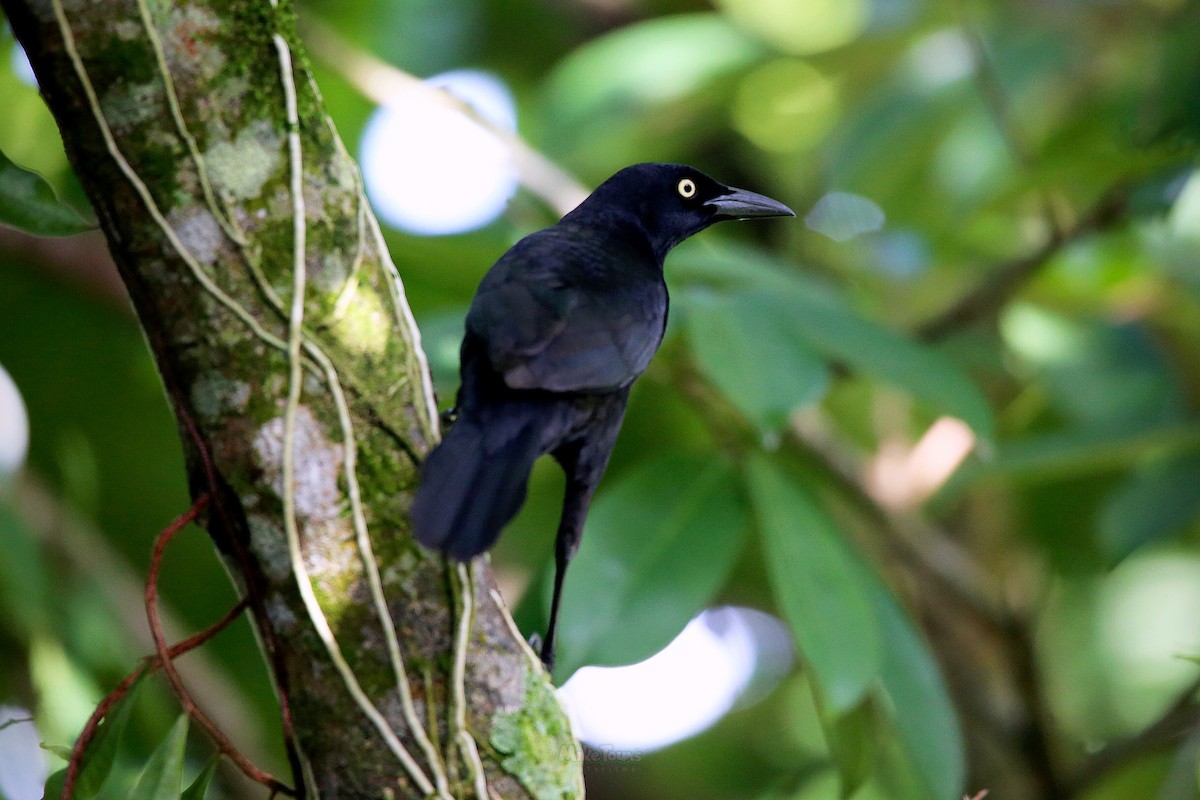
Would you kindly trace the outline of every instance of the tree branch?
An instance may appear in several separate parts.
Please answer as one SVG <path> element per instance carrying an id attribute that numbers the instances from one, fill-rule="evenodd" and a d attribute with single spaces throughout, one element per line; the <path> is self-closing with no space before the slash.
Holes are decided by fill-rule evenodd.
<path id="1" fill-rule="evenodd" d="M 1144 755 L 1182 743 L 1188 735 L 1195 732 L 1200 725 L 1200 701 L 1196 698 L 1200 690 L 1200 677 L 1185 688 L 1167 708 L 1159 718 L 1131 737 L 1111 743 L 1092 755 L 1077 768 L 1064 796 L 1070 798 L 1086 796 L 1099 782 L 1121 767 Z"/>
<path id="2" fill-rule="evenodd" d="M 511 155 L 523 185 L 540 198 L 560 216 L 569 212 L 587 196 L 587 190 L 572 176 L 532 147 L 521 137 L 492 123 L 480 115 L 476 109 L 447 91 L 436 88 L 413 76 L 350 44 L 328 25 L 315 18 L 304 18 L 301 26 L 304 37 L 314 54 L 336 70 L 364 96 L 381 105 L 393 102 L 400 96 L 411 95 L 435 107 L 448 108 L 461 113 L 501 143 Z"/>
<path id="3" fill-rule="evenodd" d="M 1129 187 L 1127 181 L 1120 181 L 1105 192 L 1096 204 L 1073 225 L 1063 230 L 1053 227 L 1051 237 L 1034 253 L 1002 264 L 996 268 L 976 286 L 949 307 L 916 328 L 915 336 L 922 341 L 937 342 L 959 330 L 996 313 L 1029 281 L 1059 253 L 1068 245 L 1088 235 L 1112 229 L 1124 219 L 1129 195 Z"/>
<path id="4" fill-rule="evenodd" d="M 544 671 L 507 619 L 485 560 L 448 579 L 448 564 L 411 541 L 407 513 L 419 458 L 437 437 L 436 409 L 417 332 L 399 278 L 363 194 L 358 172 L 326 114 L 298 42 L 289 4 L 208 0 L 175 7 L 138 0 L 96 4 L 77 0 L 0 0 L 62 132 L 69 158 L 92 202 L 181 424 L 193 496 L 212 496 L 207 527 L 250 609 L 279 695 L 287 700 L 295 732 L 293 785 L 310 797 L 570 797 L 582 795 L 578 748 Z M 504 752 L 491 743 L 496 726 L 503 728 Z"/>

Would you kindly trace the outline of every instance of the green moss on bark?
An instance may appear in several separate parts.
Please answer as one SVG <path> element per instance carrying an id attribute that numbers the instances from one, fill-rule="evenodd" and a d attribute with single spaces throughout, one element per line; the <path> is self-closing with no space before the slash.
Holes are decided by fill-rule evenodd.
<path id="1" fill-rule="evenodd" d="M 571 733 L 569 724 L 545 675 L 527 669 L 525 676 L 525 691 L 522 706 L 514 711 L 497 713 L 493 716 L 489 743 L 501 756 L 501 767 L 520 782 L 538 800 L 572 800 L 583 797 L 580 769 L 582 757 Z"/>
<path id="2" fill-rule="evenodd" d="M 96 209 L 182 424 L 193 491 L 210 493 L 208 526 L 239 591 L 247 594 L 274 683 L 286 692 L 298 742 L 295 783 L 310 775 L 309 795 L 347 798 L 412 797 L 413 783 L 360 704 L 370 703 L 429 775 L 442 764 L 430 764 L 398 699 L 397 681 L 352 516 L 346 435 L 354 437 L 362 509 L 423 730 L 430 720 L 449 720 L 454 696 L 466 696 L 470 729 L 490 732 L 490 743 L 479 740 L 484 769 L 502 798 L 564 798 L 581 796 L 579 753 L 549 684 L 532 668 L 499 605 L 488 598 L 495 585 L 486 562 L 474 564 L 476 606 L 466 652 L 466 686 L 454 687 L 459 595 L 446 562 L 413 543 L 407 516 L 419 460 L 433 437 L 426 383 L 408 314 L 349 160 L 339 145 L 311 82 L 288 1 L 276 6 L 256 0 L 147 1 L 155 31 L 146 30 L 136 1 L 67 2 L 66 17 L 79 59 L 73 60 L 45 0 L 0 0 L 16 34 L 25 46 L 81 181 Z M 282 480 L 283 432 L 291 370 L 281 343 L 288 338 L 297 198 L 292 195 L 283 82 L 294 78 L 300 117 L 306 277 L 302 394 L 295 415 L 290 488 Z M 287 540 L 283 497 L 291 491 L 303 560 L 320 608 L 305 605 Z M 447 723 L 439 725 L 434 745 L 452 782 L 472 773 Z M 317 349 L 328 357 L 349 408 L 341 410 Z M 282 75 L 276 33 L 291 50 L 293 71 Z M 334 647 L 356 672 L 343 677 L 329 648 Z M 352 275 L 355 292 L 342 307 L 336 301 Z M 82 89 L 81 71 L 92 85 L 98 104 Z M 342 410 L 348 410 L 352 431 L 343 428 Z M 322 638 L 328 622 L 337 642 Z M 163 45 L 160 64 L 151 34 Z"/>

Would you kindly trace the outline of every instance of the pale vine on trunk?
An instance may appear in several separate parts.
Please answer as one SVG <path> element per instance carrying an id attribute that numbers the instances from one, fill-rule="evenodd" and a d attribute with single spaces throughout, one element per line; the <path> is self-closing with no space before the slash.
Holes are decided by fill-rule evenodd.
<path id="1" fill-rule="evenodd" d="M 418 333 L 357 172 L 326 113 L 304 58 L 289 3 L 207 0 L 178 4 L 68 0 L 0 0 L 61 129 L 69 158 L 90 197 L 133 301 L 178 418 L 194 495 L 212 494 L 206 526 L 253 614 L 267 666 L 289 709 L 295 736 L 289 748 L 296 785 L 309 797 L 581 797 L 580 750 L 544 671 L 507 616 L 486 561 L 458 567 L 415 546 L 408 532 L 408 509 L 419 460 L 438 436 L 436 410 Z"/>

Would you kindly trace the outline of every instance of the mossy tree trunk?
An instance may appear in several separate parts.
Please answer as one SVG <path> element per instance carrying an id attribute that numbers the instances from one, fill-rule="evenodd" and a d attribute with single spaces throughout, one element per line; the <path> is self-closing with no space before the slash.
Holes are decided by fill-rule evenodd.
<path id="1" fill-rule="evenodd" d="M 0 0 L 59 125 L 72 164 L 91 199 L 141 320 L 178 418 L 194 496 L 211 495 L 206 524 L 240 592 L 248 596 L 266 660 L 295 732 L 290 749 L 296 787 L 311 798 L 581 796 L 580 758 L 547 677 L 506 614 L 486 562 L 459 568 L 417 547 L 408 534 L 408 509 L 420 459 L 438 435 L 436 413 L 418 334 L 357 173 L 321 103 L 286 3 L 213 0 L 171 4 L 146 0 Z"/>

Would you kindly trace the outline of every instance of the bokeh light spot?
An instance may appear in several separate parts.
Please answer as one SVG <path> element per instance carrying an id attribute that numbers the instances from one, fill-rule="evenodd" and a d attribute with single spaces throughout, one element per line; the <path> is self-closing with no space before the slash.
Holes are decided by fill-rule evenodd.
<path id="1" fill-rule="evenodd" d="M 1084 337 L 1077 327 L 1061 317 L 1029 304 L 1019 303 L 1013 305 L 1002 314 L 1000 328 L 1005 344 L 1023 358 L 1036 365 L 1045 366 L 1068 363 L 1077 358 L 1085 346 Z"/>
<path id="2" fill-rule="evenodd" d="M 839 243 L 845 242 L 862 234 L 880 230 L 885 222 L 885 213 L 874 201 L 860 195 L 841 191 L 832 191 L 823 195 L 805 217 L 805 223 L 810 229 L 820 233 Z"/>
<path id="3" fill-rule="evenodd" d="M 948 29 L 928 34 L 915 42 L 909 52 L 906 61 L 910 73 L 916 84 L 927 89 L 936 89 L 969 77 L 974 69 L 974 59 L 969 42 L 961 31 Z"/>
<path id="4" fill-rule="evenodd" d="M 862 32 L 870 17 L 869 3 L 865 0 L 718 0 L 718 6 L 735 23 L 785 52 L 801 55 L 825 51 L 851 42 Z"/>
<path id="5" fill-rule="evenodd" d="M 879 273 L 895 280 L 912 280 L 922 275 L 928 268 L 931 258 L 928 243 L 920 233 L 912 229 L 900 229 L 884 232 L 870 242 L 871 259 L 869 265 Z"/>
<path id="6" fill-rule="evenodd" d="M 38 83 L 26 52 L 22 46 L 18 43 L 14 43 L 10 56 L 10 62 L 12 70 L 16 77 L 23 83 L 34 88 L 38 88 Z"/>
<path id="7" fill-rule="evenodd" d="M 1114 572 L 1108 581 L 1100 606 L 1104 638 L 1114 667 L 1115 701 L 1127 722 L 1133 725 L 1143 725 L 1160 713 L 1162 704 L 1169 702 L 1196 674 L 1196 665 L 1191 659 L 1200 656 L 1200 559 L 1188 553 L 1149 553 L 1131 559 Z"/>
<path id="8" fill-rule="evenodd" d="M 1171 209 L 1168 217 L 1171 230 L 1176 236 L 1193 240 L 1200 240 L 1200 170 L 1196 170 L 1188 177 L 1182 188 Z"/>
<path id="9" fill-rule="evenodd" d="M 4 735 L 0 749 L 0 797 L 9 800 L 38 800 L 43 797 L 43 787 L 48 773 L 45 755 L 40 744 L 41 739 L 38 730 L 31 720 L 32 713 L 23 708 L 14 706 L 0 706 L 0 734 Z"/>
<path id="10" fill-rule="evenodd" d="M 1013 167 L 1011 153 L 991 118 L 980 110 L 965 115 L 956 122 L 939 147 L 934 167 L 937 182 L 956 198 L 966 201 L 978 201 L 995 190 L 996 185 Z"/>
<path id="11" fill-rule="evenodd" d="M 20 393 L 15 383 L 5 369 L 0 365 L 0 481 L 16 472 L 24 462 L 29 443 L 29 425 L 26 409 Z"/>
<path id="12" fill-rule="evenodd" d="M 583 667 L 559 691 L 580 740 L 591 747 L 618 752 L 645 752 L 659 749 L 705 730 L 729 711 L 753 681 L 757 694 L 762 696 L 764 679 L 775 683 L 789 667 L 779 664 L 781 657 L 790 663 L 790 646 L 779 646 L 789 641 L 785 626 L 772 616 L 751 609 L 724 607 L 703 611 L 664 649 L 647 660 L 626 667 Z"/>
<path id="13" fill-rule="evenodd" d="M 467 231 L 486 225 L 500 215 L 517 188 L 518 175 L 511 153 L 500 139 L 457 109 L 435 102 L 422 92 L 408 90 L 374 112 L 363 132 L 360 155 L 367 194 L 380 217 L 397 228 L 422 235 L 442 235 Z M 507 87 L 493 75 L 464 69 L 433 77 L 426 83 L 445 90 L 470 105 L 484 119 L 502 130 L 516 130 L 515 106 Z"/>
<path id="14" fill-rule="evenodd" d="M 793 152 L 814 146 L 830 129 L 836 120 L 839 103 L 836 89 L 831 81 L 807 63 L 796 59 L 783 59 L 764 65 L 745 76 L 738 87 L 732 110 L 734 127 L 753 143 L 765 150 L 776 152 Z"/>

